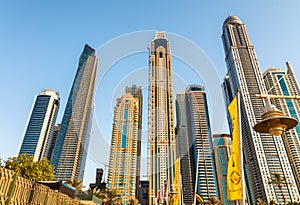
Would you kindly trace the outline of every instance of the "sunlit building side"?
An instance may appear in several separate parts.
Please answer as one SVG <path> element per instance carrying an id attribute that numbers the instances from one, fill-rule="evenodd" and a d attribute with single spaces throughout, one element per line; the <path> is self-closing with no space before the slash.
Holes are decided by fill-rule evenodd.
<path id="1" fill-rule="evenodd" d="M 268 68 L 263 74 L 263 78 L 267 89 L 269 94 L 277 95 L 290 96 L 295 96 L 300 94 L 299 85 L 294 73 L 293 69 L 289 63 L 287 63 L 287 71 L 283 71 L 278 68 Z M 295 175 L 295 179 L 297 184 L 298 190 L 300 187 L 300 123 L 294 128 L 289 130 L 281 136 L 285 145 L 292 168 Z M 284 115 L 296 118 L 299 122 L 300 116 L 300 103 L 298 100 L 288 99 L 271 99 L 272 104 L 276 105 L 279 110 L 283 111 Z M 293 183 L 289 181 L 288 183 Z"/>
<path id="2" fill-rule="evenodd" d="M 168 194 L 175 191 L 180 194 L 179 186 L 175 185 L 179 182 L 179 175 L 175 165 L 176 157 L 176 145 L 174 121 L 174 102 L 172 86 L 172 59 L 170 47 L 170 43 L 163 32 L 157 32 L 155 38 L 152 42 L 150 47 L 149 60 L 149 127 L 150 155 L 149 198 L 149 204 L 155 204 L 153 203 L 164 204 L 168 199 Z M 175 198 L 180 199 L 178 195 Z"/>
<path id="3" fill-rule="evenodd" d="M 117 189 L 124 205 L 128 205 L 130 199 L 138 199 L 137 194 L 139 181 L 140 149 L 141 132 L 139 130 L 140 123 L 139 122 L 141 116 L 139 107 L 142 96 L 141 87 L 136 87 L 136 93 L 134 97 L 132 94 L 133 88 L 126 87 L 126 93 L 122 97 L 118 99 L 114 111 L 110 154 L 108 174 L 108 188 L 113 188 Z"/>
<path id="4" fill-rule="evenodd" d="M 226 106 L 231 102 L 231 98 L 235 96 L 238 90 L 240 93 L 240 102 L 241 126 L 243 142 L 245 179 L 247 190 L 248 204 L 255 204 L 256 200 L 260 198 L 269 202 L 273 200 L 283 205 L 284 201 L 293 201 L 298 200 L 299 192 L 296 186 L 290 186 L 287 184 L 283 184 L 283 190 L 279 189 L 275 182 L 273 184 L 274 174 L 278 174 L 291 182 L 295 181 L 284 145 L 281 137 L 273 136 L 266 134 L 256 133 L 253 128 L 256 123 L 260 121 L 265 105 L 264 99 L 256 98 L 253 94 L 257 94 L 266 93 L 267 91 L 263 81 L 257 57 L 253 46 L 251 43 L 246 26 L 237 16 L 228 16 L 223 24 L 223 32 L 222 37 L 226 63 L 227 67 L 227 74 L 223 84 L 226 100 Z"/>

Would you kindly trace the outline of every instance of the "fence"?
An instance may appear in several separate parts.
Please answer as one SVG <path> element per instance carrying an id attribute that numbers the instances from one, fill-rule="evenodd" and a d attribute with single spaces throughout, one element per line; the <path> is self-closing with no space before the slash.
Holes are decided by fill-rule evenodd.
<path id="1" fill-rule="evenodd" d="M 0 204 L 3 205 L 81 205 L 80 201 L 71 198 L 66 195 L 53 190 L 48 187 L 44 185 L 39 184 L 18 176 L 12 171 L 4 168 L 0 168 Z"/>

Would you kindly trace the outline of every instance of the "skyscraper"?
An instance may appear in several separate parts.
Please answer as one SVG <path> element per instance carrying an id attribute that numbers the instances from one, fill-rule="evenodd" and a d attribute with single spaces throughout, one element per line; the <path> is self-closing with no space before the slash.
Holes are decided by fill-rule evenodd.
<path id="1" fill-rule="evenodd" d="M 174 105 L 172 89 L 172 59 L 170 47 L 170 43 L 163 32 L 157 32 L 155 39 L 151 42 L 149 65 L 149 83 L 150 81 L 149 90 L 149 123 L 150 157 L 150 169 L 149 192 L 149 203 L 152 204 L 156 203 L 160 204 L 164 203 L 168 198 L 168 194 L 175 191 L 179 194 L 180 192 L 179 187 L 175 187 L 177 182 L 179 182 L 179 174 L 177 174 L 175 163 L 176 153 L 176 144 L 174 124 Z M 174 197 L 177 199 L 178 195 Z"/>
<path id="2" fill-rule="evenodd" d="M 215 134 L 217 135 L 213 135 L 213 150 L 215 162 L 216 172 L 217 176 L 218 186 L 219 197 L 222 204 L 226 204 L 227 205 L 231 204 L 233 205 L 234 203 L 233 201 L 229 201 L 227 198 L 227 170 L 229 158 L 231 153 L 230 154 L 231 146 L 231 136 L 227 134 Z"/>
<path id="3" fill-rule="evenodd" d="M 86 44 L 80 57 L 77 72 L 71 89 L 58 135 L 56 141 L 51 162 L 55 167 L 55 175 L 57 180 L 66 180 L 83 179 L 84 171 L 86 161 L 88 144 L 90 135 L 91 122 L 93 111 L 93 105 L 95 86 L 95 81 L 98 61 L 94 50 Z"/>
<path id="4" fill-rule="evenodd" d="M 138 158 L 137 165 L 138 163 L 137 170 L 137 177 L 136 182 L 139 183 L 140 179 L 140 173 L 141 167 L 140 169 L 141 164 L 140 159 L 141 161 L 141 146 L 142 128 L 142 116 L 143 106 L 142 108 L 143 102 L 142 88 L 141 86 L 133 85 L 131 86 L 127 86 L 125 87 L 125 91 L 126 93 L 130 93 L 133 97 L 137 98 L 139 103 L 139 108 L 138 115 L 139 113 L 138 120 L 138 135 L 139 137 L 137 149 L 137 154 Z"/>
<path id="5" fill-rule="evenodd" d="M 40 94 L 36 95 L 27 124 L 25 129 L 21 146 L 18 154 L 26 153 L 33 156 L 35 162 L 43 158 L 48 158 L 48 153 L 53 133 L 59 107 L 59 103 L 60 99 L 59 97 L 59 93 L 53 90 L 42 90 Z"/>
<path id="6" fill-rule="evenodd" d="M 187 132 L 188 127 L 187 122 L 186 110 L 185 93 L 176 94 L 176 119 L 177 124 L 176 126 L 177 152 L 180 159 L 180 172 L 185 174 L 181 174 L 182 196 L 183 204 L 188 205 L 194 203 L 195 183 L 195 167 L 192 161 L 191 155 L 192 153 L 192 142 L 188 135 L 188 130 Z"/>
<path id="7" fill-rule="evenodd" d="M 112 132 L 111 145 L 108 175 L 108 188 L 117 188 L 121 196 L 122 194 L 122 204 L 128 205 L 130 199 L 137 198 L 137 192 L 139 181 L 139 167 L 141 131 L 139 131 L 140 125 L 139 121 L 141 120 L 140 107 L 139 107 L 142 96 L 141 87 L 135 86 L 131 87 L 126 87 L 126 93 L 122 97 L 118 99 L 114 110 L 114 114 Z M 134 97 L 131 93 L 135 95 Z"/>
<path id="8" fill-rule="evenodd" d="M 54 130 L 50 144 L 48 154 L 48 159 L 51 160 L 52 158 L 52 156 L 56 140 L 58 134 L 60 129 L 60 124 L 56 124 L 58 125 L 55 125 Z"/>
<path id="9" fill-rule="evenodd" d="M 282 204 L 284 200 L 291 201 L 298 200 L 299 192 L 296 186 L 290 186 L 287 184 L 283 184 L 283 190 L 280 190 L 277 185 L 271 182 L 275 174 L 278 174 L 295 185 L 295 181 L 281 137 L 258 133 L 253 130 L 253 126 L 260 121 L 265 106 L 264 99 L 255 98 L 252 94 L 257 94 L 266 93 L 266 88 L 264 84 L 254 48 L 250 41 L 246 27 L 238 17 L 230 16 L 224 21 L 222 38 L 225 54 L 225 59 L 227 66 L 227 75 L 223 84 L 226 100 L 226 104 L 230 102 L 232 97 L 236 94 L 238 88 L 240 91 L 241 126 L 243 142 L 245 177 L 249 201 L 250 204 L 254 204 L 258 198 L 269 201 L 274 200 Z"/>
<path id="10" fill-rule="evenodd" d="M 197 179 L 197 193 L 202 197 L 204 201 L 208 201 L 209 198 L 214 197 L 218 197 L 217 182 L 215 169 L 214 162 L 214 157 L 212 152 L 213 148 L 212 141 L 212 135 L 210 127 L 210 123 L 206 95 L 203 85 L 191 85 L 186 88 L 185 94 L 186 112 L 186 117 L 188 136 L 191 143 L 191 162 L 194 169 L 192 172 L 194 185 Z"/>
<path id="11" fill-rule="evenodd" d="M 267 89 L 269 94 L 278 95 L 291 96 L 295 96 L 300 94 L 299 85 L 297 80 L 296 80 L 294 72 L 290 64 L 287 61 L 287 71 L 285 72 L 278 68 L 268 68 L 263 74 L 263 78 Z M 300 186 L 300 123 L 294 128 L 289 130 L 282 136 L 293 171 L 295 175 L 295 179 L 299 190 Z M 300 116 L 300 104 L 298 100 L 288 99 L 271 99 L 272 104 L 276 105 L 279 110 L 283 111 L 284 115 L 296 118 L 299 122 Z"/>

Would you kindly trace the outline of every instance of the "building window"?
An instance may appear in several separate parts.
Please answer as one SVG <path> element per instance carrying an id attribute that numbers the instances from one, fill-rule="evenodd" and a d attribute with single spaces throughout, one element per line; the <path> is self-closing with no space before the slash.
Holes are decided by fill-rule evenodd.
<path id="1" fill-rule="evenodd" d="M 127 129 L 127 125 L 125 125 L 123 126 L 122 137 L 122 148 L 126 148 L 126 141 Z"/>
<path id="2" fill-rule="evenodd" d="M 128 109 L 127 107 L 124 111 L 124 120 L 128 120 Z"/>
<path id="3" fill-rule="evenodd" d="M 163 53 L 161 52 L 159 52 L 159 58 L 163 58 Z"/>

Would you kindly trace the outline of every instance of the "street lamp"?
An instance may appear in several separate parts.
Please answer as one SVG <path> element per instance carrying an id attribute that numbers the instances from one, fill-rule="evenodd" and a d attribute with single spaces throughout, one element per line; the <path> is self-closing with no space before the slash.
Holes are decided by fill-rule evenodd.
<path id="1" fill-rule="evenodd" d="M 256 132 L 263 133 L 268 133 L 274 136 L 278 136 L 282 135 L 286 131 L 293 128 L 298 124 L 298 120 L 292 117 L 287 117 L 283 115 L 283 112 L 276 108 L 274 104 L 273 106 L 270 101 L 270 98 L 283 99 L 294 99 L 299 100 L 300 98 L 299 96 L 287 96 L 277 95 L 259 94 L 254 95 L 258 98 L 262 98 L 266 99 L 266 106 L 262 115 L 262 121 L 258 123 L 253 127 Z M 281 178 L 279 174 L 274 174 L 275 178 L 276 179 L 268 178 L 269 182 L 267 183 L 271 184 L 276 183 L 281 192 L 284 203 L 285 205 L 285 199 L 284 195 L 282 191 L 282 181 L 286 179 L 285 178 Z M 293 186 L 293 184 L 289 182 L 285 184 L 289 185 Z"/>
<path id="2" fill-rule="evenodd" d="M 269 95 L 266 95 L 266 106 L 262 115 L 262 121 L 258 123 L 254 126 L 254 130 L 257 132 L 262 133 L 268 133 L 274 136 L 278 136 L 285 132 L 285 131 L 295 127 L 298 123 L 299 122 L 295 118 L 289 117 L 284 116 L 282 112 L 275 107 L 275 106 L 271 104 Z M 263 98 L 262 95 L 257 95 L 255 96 Z M 280 96 L 276 97 L 282 98 L 284 98 Z"/>

